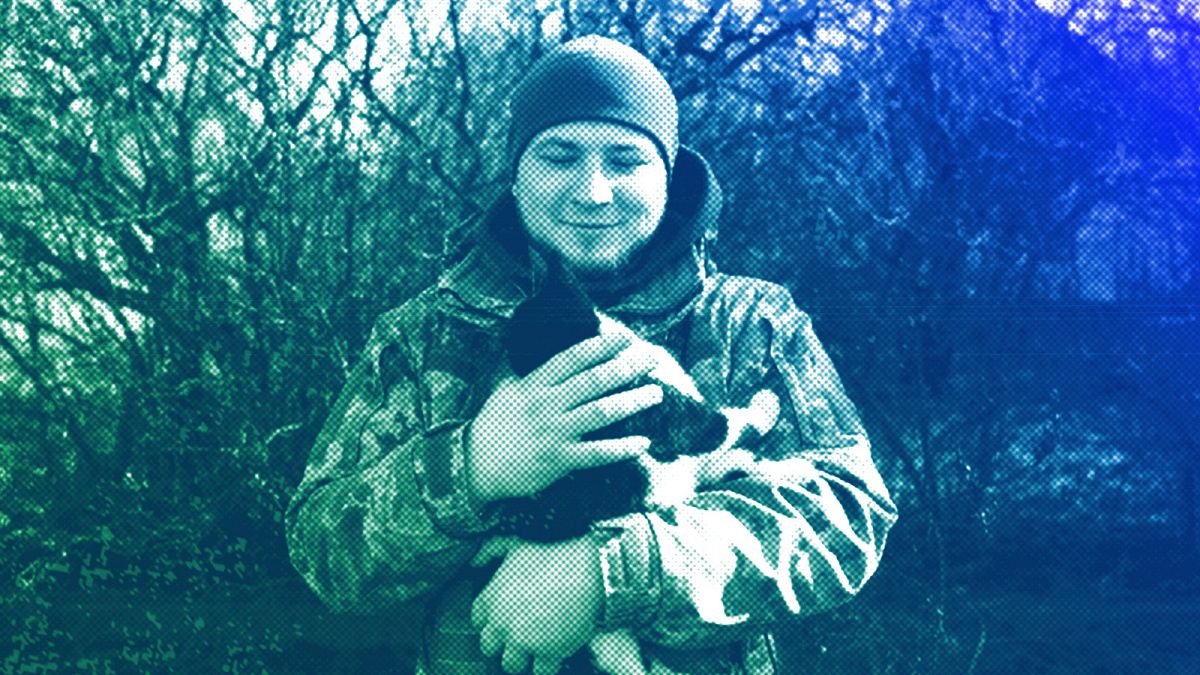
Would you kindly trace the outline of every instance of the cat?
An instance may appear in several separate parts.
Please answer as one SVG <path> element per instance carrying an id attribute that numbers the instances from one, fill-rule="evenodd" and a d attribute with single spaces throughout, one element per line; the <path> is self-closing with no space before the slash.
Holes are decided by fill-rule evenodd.
<path id="1" fill-rule="evenodd" d="M 779 398 L 767 388 L 757 392 L 745 408 L 718 407 L 706 402 L 692 378 L 665 348 L 643 339 L 619 321 L 598 311 L 569 271 L 560 264 L 550 263 L 540 289 L 518 306 L 504 329 L 503 344 L 515 375 L 525 376 L 568 347 L 600 334 L 621 333 L 630 338 L 630 347 L 655 365 L 644 381 L 660 384 L 664 395 L 661 403 L 590 434 L 583 438 L 614 438 L 637 435 L 650 437 L 650 447 L 637 458 L 599 467 L 575 471 L 533 496 L 505 501 L 494 537 L 482 547 L 474 562 L 479 567 L 503 555 L 520 541 L 547 543 L 563 541 L 586 535 L 592 522 L 650 509 L 669 509 L 685 502 L 703 487 L 747 469 L 755 459 L 744 447 L 769 433 L 779 413 Z M 639 645 L 628 629 L 599 634 L 589 644 L 595 667 L 612 675 L 640 675 L 644 672 Z"/>

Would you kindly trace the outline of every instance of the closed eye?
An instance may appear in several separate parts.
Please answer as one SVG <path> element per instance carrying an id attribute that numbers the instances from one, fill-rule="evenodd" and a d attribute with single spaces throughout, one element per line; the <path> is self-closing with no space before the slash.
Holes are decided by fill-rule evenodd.
<path id="1" fill-rule="evenodd" d="M 621 158 L 609 160 L 611 165 L 620 170 L 627 171 L 636 169 L 649 163 L 646 161 L 639 158 L 635 159 Z"/>
<path id="2" fill-rule="evenodd" d="M 568 155 L 545 155 L 540 158 L 550 164 L 556 166 L 568 166 L 574 163 L 578 159 L 574 156 Z"/>
<path id="3" fill-rule="evenodd" d="M 618 156 L 610 156 L 605 160 L 610 169 L 620 172 L 628 172 L 649 164 L 650 160 L 638 155 L 623 154 Z M 562 167 L 568 167 L 580 161 L 580 154 L 565 152 L 550 152 L 538 156 L 541 160 L 553 166 Z"/>

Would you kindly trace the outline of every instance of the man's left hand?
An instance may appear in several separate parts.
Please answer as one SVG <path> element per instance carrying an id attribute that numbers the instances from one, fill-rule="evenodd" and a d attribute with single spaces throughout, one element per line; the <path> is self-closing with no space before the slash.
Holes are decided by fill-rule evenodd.
<path id="1" fill-rule="evenodd" d="M 558 671 L 562 661 L 586 645 L 596 632 L 596 621 L 603 599 L 603 588 L 596 545 L 585 537 L 555 544 L 521 543 L 513 549 L 473 604 L 472 623 L 481 630 L 481 649 L 488 657 L 502 653 L 502 663 L 506 673 L 524 673 L 529 669 L 531 658 L 533 675 L 552 675 Z"/>

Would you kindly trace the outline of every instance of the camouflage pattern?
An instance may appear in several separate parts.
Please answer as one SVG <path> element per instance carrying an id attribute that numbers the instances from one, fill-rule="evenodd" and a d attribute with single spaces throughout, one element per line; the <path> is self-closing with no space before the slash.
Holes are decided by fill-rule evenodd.
<path id="1" fill-rule="evenodd" d="M 759 388 L 770 387 L 783 402 L 778 424 L 754 451 L 759 459 L 750 470 L 700 492 L 687 503 L 663 512 L 634 513 L 597 524 L 593 529 L 605 582 L 604 626 L 631 628 L 661 672 L 777 672 L 769 628 L 781 621 L 830 609 L 854 596 L 877 568 L 896 511 L 871 457 L 867 435 L 810 323 L 784 287 L 761 280 L 710 272 L 699 246 L 658 269 L 652 279 L 604 309 L 646 338 L 668 348 L 695 379 L 705 398 L 719 405 L 744 405 Z M 530 269 L 487 234 L 445 270 L 438 284 L 378 320 L 364 352 L 319 437 L 286 520 L 289 549 L 296 569 L 324 602 L 337 610 L 385 614 L 409 600 L 430 598 L 433 627 L 453 627 L 426 640 L 456 639 L 465 651 L 476 649 L 465 613 L 472 590 L 487 580 L 468 566 L 498 515 L 471 495 L 465 473 L 465 429 L 498 381 L 510 372 L 499 342 L 502 323 L 529 290 Z M 495 672 L 495 668 L 465 654 L 460 662 L 440 666 L 455 672 Z"/>

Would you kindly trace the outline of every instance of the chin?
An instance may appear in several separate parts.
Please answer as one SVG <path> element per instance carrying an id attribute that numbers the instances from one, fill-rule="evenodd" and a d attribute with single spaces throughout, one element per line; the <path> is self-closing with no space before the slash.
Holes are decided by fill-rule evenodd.
<path id="1" fill-rule="evenodd" d="M 612 279 L 618 276 L 622 269 L 620 265 L 612 264 L 614 265 L 608 265 L 572 266 L 572 271 L 580 281 L 585 283 Z"/>
<path id="2" fill-rule="evenodd" d="M 596 259 L 598 258 L 569 258 L 565 261 L 574 274 L 581 279 L 609 278 L 616 275 L 625 269 L 631 256 L 627 253 L 622 255 Z"/>

